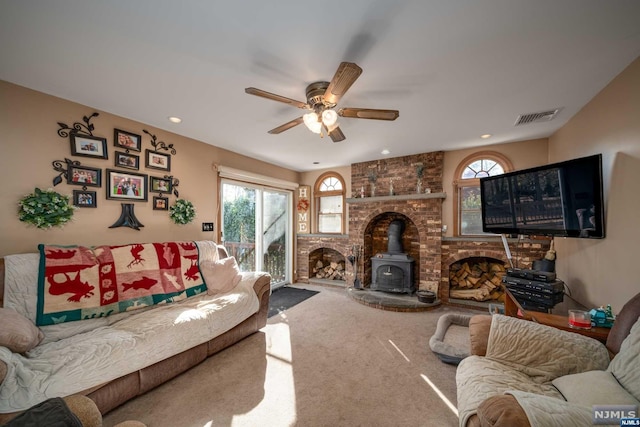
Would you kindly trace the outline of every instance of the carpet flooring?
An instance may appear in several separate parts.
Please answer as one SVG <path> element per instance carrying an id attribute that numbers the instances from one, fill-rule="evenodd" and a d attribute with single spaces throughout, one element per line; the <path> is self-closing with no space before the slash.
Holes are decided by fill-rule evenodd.
<path id="1" fill-rule="evenodd" d="M 457 426 L 455 366 L 442 363 L 429 348 L 428 341 L 435 331 L 438 318 L 445 313 L 469 313 L 473 311 L 442 306 L 430 311 L 408 313 L 385 311 L 365 306 L 349 298 L 345 289 L 304 284 L 305 289 L 320 291 L 314 296 L 269 318 L 265 328 L 157 388 L 122 405 L 104 416 L 104 426 L 109 427 L 126 420 L 138 420 L 150 427 L 205 427 L 370 426 Z"/>
<path id="2" fill-rule="evenodd" d="M 288 286 L 284 286 L 273 291 L 270 297 L 270 301 L 268 314 L 268 318 L 280 313 L 317 294 L 318 291 Z"/>

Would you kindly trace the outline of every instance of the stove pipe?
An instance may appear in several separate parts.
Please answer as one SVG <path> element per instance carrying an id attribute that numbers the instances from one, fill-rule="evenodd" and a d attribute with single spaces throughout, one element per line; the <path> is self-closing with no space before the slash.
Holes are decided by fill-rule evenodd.
<path id="1" fill-rule="evenodd" d="M 401 238 L 403 233 L 405 229 L 405 225 L 404 221 L 400 220 L 393 220 L 390 224 L 387 232 L 388 238 L 388 244 L 387 253 L 392 254 L 399 254 L 403 253 L 403 247 Z"/>

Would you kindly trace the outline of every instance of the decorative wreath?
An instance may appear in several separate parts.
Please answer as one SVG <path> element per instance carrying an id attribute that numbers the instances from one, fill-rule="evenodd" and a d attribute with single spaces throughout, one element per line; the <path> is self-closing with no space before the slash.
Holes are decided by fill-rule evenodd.
<path id="1" fill-rule="evenodd" d="M 297 210 L 300 211 L 304 212 L 308 210 L 309 208 L 309 200 L 307 199 L 300 199 L 298 202 L 297 206 Z"/>
<path id="2" fill-rule="evenodd" d="M 34 192 L 23 197 L 18 203 L 19 207 L 18 216 L 19 220 L 36 226 L 41 229 L 48 229 L 54 227 L 61 227 L 72 219 L 74 213 L 75 207 L 70 204 L 70 197 L 58 193 L 50 189 L 46 190 L 35 188 Z"/>
<path id="3" fill-rule="evenodd" d="M 191 202 L 183 199 L 177 199 L 175 204 L 170 207 L 169 218 L 176 224 L 183 225 L 188 224 L 194 220 L 196 213 L 194 206 Z"/>

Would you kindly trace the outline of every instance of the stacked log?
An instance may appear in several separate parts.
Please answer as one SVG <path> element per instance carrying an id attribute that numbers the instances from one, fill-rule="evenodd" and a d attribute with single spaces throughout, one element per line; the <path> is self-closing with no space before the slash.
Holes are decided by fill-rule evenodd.
<path id="1" fill-rule="evenodd" d="M 500 285 L 502 279 L 506 274 L 506 269 L 503 263 L 484 260 L 473 261 L 463 260 L 450 266 L 450 290 L 449 294 L 450 298 L 469 299 L 477 301 L 504 301 L 504 294 Z"/>
<path id="2" fill-rule="evenodd" d="M 316 278 L 328 280 L 345 280 L 345 266 L 344 262 L 335 262 L 333 261 L 328 263 L 318 260 L 312 271 L 313 276 Z"/>

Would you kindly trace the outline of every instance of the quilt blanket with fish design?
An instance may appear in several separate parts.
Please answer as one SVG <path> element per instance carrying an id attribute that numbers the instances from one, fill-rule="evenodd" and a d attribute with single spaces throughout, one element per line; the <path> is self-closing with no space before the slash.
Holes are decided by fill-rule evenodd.
<path id="1" fill-rule="evenodd" d="M 37 325 L 41 326 L 106 316 L 120 312 L 138 309 L 157 304 L 175 302 L 207 291 L 199 269 L 199 251 L 195 242 L 188 241 L 91 247 L 39 245 L 40 261 L 38 282 Z"/>

